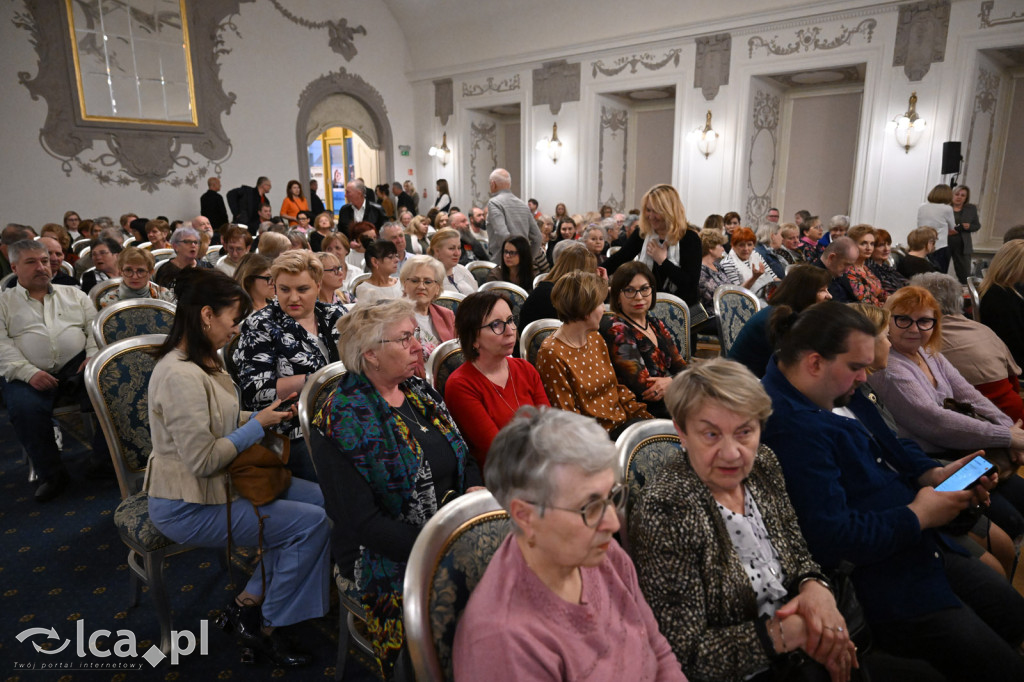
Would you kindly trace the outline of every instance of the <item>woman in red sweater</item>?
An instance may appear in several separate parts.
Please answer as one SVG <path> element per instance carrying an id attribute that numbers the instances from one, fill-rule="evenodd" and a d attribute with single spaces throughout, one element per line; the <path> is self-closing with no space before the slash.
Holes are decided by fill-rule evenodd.
<path id="1" fill-rule="evenodd" d="M 548 406 L 549 402 L 536 369 L 525 360 L 510 357 L 516 343 L 517 327 L 507 300 L 499 293 L 486 291 L 469 295 L 460 303 L 455 316 L 455 325 L 466 362 L 451 374 L 445 386 L 445 402 L 470 447 L 470 451 L 482 468 L 492 440 L 501 428 L 511 420 L 520 407 L 525 405 Z"/>

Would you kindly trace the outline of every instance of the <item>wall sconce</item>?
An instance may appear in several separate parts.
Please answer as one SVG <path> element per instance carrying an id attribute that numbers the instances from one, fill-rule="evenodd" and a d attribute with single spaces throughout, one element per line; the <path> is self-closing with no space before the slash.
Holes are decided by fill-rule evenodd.
<path id="1" fill-rule="evenodd" d="M 689 136 L 691 140 L 696 143 L 699 152 L 703 154 L 706 160 L 716 149 L 717 141 L 720 136 L 718 132 L 714 131 L 712 127 L 712 112 L 708 110 L 706 116 L 706 121 L 703 128 L 697 128 L 692 131 Z"/>
<path id="2" fill-rule="evenodd" d="M 892 122 L 887 125 L 894 132 L 897 142 L 908 154 L 911 147 L 915 146 L 920 139 L 927 125 L 926 121 L 919 116 L 916 111 L 917 95 L 914 91 L 909 99 L 908 108 L 906 112 L 895 117 Z"/>
<path id="3" fill-rule="evenodd" d="M 557 123 L 553 123 L 553 130 L 550 138 L 545 137 L 537 142 L 536 150 L 546 152 L 553 162 L 557 163 L 563 146 L 557 135 Z"/>
<path id="4" fill-rule="evenodd" d="M 440 147 L 431 146 L 428 152 L 429 156 L 437 158 L 443 166 L 446 166 L 450 158 L 451 152 L 450 148 L 447 146 L 446 135 L 446 130 L 443 134 L 442 143 Z"/>

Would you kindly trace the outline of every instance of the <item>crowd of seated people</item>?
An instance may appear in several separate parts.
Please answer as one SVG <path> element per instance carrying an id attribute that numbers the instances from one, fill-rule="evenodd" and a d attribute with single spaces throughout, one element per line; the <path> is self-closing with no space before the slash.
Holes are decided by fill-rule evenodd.
<path id="1" fill-rule="evenodd" d="M 180 543 L 221 545 L 226 496 L 210 493 L 235 455 L 273 430 L 290 440 L 291 487 L 278 498 L 288 529 L 267 520 L 262 561 L 268 577 L 298 561 L 304 577 L 264 590 L 252 582 L 224 611 L 223 624 L 245 645 L 280 666 L 301 666 L 311 659 L 275 629 L 322 615 L 327 607 L 328 555 L 361 597 L 369 638 L 384 678 L 412 679 L 401 618 L 405 565 L 420 530 L 446 502 L 485 484 L 511 516 L 513 532 L 499 550 L 463 616 L 454 650 L 456 674 L 493 679 L 568 678 L 595 665 L 593 632 L 579 623 L 594 618 L 626 623 L 601 647 L 595 679 L 784 679 L 794 665 L 836 679 L 965 679 L 970 671 L 995 679 L 1017 679 L 1024 628 L 1024 601 L 1008 583 L 1024 528 L 1024 483 L 1015 475 L 1024 455 L 1019 379 L 1024 318 L 1024 240 L 1009 240 L 996 256 L 981 286 L 980 322 L 963 315 L 964 293 L 956 279 L 938 272 L 934 228 L 918 227 L 897 254 L 889 232 L 834 216 L 825 235 L 818 217 L 801 210 L 792 225 L 769 221 L 747 227 L 735 211 L 691 226 L 676 189 L 659 184 L 644 194 L 634 215 L 532 210 L 531 231 L 507 236 L 487 280 L 514 283 L 529 293 L 518 314 L 504 293 L 481 291 L 466 264 L 486 249 L 486 210 L 461 211 L 439 182 L 436 210 L 418 217 L 396 198 L 393 223 L 370 200 L 341 227 L 330 211 L 310 216 L 299 183 L 291 184 L 279 223 L 264 206 L 257 230 L 229 222 L 213 232 L 222 254 L 206 259 L 210 222 L 138 218 L 82 220 L 74 211 L 47 227 L 37 249 L 25 250 L 35 231 L 10 224 L 0 237 L 2 261 L 16 276 L 0 297 L 0 365 L 9 395 L 38 423 L 94 350 L 86 341 L 46 364 L 20 346 L 40 332 L 8 323 L 26 297 L 48 299 L 67 276 L 78 292 L 52 304 L 85 308 L 77 325 L 87 331 L 96 310 L 120 300 L 158 298 L 178 304 L 175 327 L 151 384 L 153 519 L 159 530 Z M 727 359 L 687 361 L 654 304 L 666 293 L 710 308 L 721 285 L 743 286 L 767 304 L 746 323 Z M 625 527 L 616 515 L 625 500 L 612 444 L 629 426 L 657 417 L 673 419 L 685 456 L 650 479 Z M 313 420 L 312 449 L 308 452 L 293 408 L 277 408 L 299 394 L 311 373 L 340 360 L 348 370 Z M 845 561 L 875 639 L 871 651 L 857 651 L 831 577 Z M 439 395 L 423 378 L 432 351 L 456 338 L 464 358 Z M 998 470 L 964 490 L 946 493 L 933 488 L 982 450 Z M 36 500 L 49 502 L 69 484 L 67 471 L 44 443 Z M 543 317 L 560 320 L 532 360 L 518 358 L 523 327 Z M 208 414 L 209 431 L 182 426 L 176 397 L 199 391 L 187 409 Z M 60 265 L 75 254 L 72 228 L 92 241 L 77 279 Z M 237 337 L 231 361 L 241 400 L 215 351 Z M 94 304 L 81 293 L 120 277 Z M 632 560 L 611 536 L 629 537 Z M 38 437 L 16 428 L 18 438 L 37 445 Z M 485 627 L 497 613 L 507 628 Z M 354 276 L 370 275 L 352 292 Z"/>

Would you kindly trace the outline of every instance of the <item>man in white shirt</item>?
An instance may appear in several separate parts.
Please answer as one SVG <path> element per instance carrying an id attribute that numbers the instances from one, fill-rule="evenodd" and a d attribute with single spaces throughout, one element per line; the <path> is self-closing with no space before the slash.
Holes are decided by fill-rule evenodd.
<path id="1" fill-rule="evenodd" d="M 0 372 L 5 380 L 3 391 L 10 420 L 19 441 L 26 451 L 40 482 L 35 494 L 36 502 L 46 502 L 63 492 L 71 478 L 61 460 L 54 433 L 52 418 L 53 409 L 58 397 L 81 397 L 84 386 L 80 377 L 87 361 L 98 350 L 90 331 L 96 312 L 88 296 L 76 287 L 52 285 L 48 253 L 45 245 L 33 240 L 23 240 L 10 246 L 12 265 L 18 281 L 17 285 L 0 293 Z"/>

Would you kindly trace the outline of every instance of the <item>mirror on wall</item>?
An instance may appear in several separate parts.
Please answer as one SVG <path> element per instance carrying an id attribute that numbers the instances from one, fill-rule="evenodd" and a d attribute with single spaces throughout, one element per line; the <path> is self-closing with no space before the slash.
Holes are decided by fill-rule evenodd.
<path id="1" fill-rule="evenodd" d="M 195 126 L 197 121 L 185 4 L 184 0 L 66 0 L 82 120 L 115 121 Z"/>

